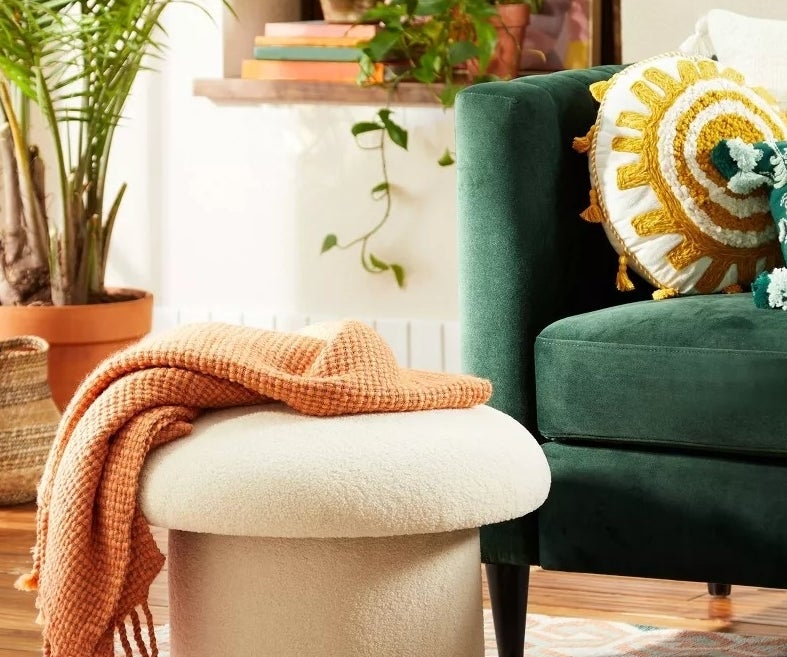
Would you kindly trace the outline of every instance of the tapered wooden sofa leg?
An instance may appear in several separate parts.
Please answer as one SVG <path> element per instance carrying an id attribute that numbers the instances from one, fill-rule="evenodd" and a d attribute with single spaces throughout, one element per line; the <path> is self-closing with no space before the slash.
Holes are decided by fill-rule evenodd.
<path id="1" fill-rule="evenodd" d="M 499 657 L 523 657 L 524 649 L 525 626 L 530 566 L 499 564 L 486 564 L 486 571 Z"/>
<path id="2" fill-rule="evenodd" d="M 728 597 L 731 593 L 731 585 L 727 584 L 713 583 L 708 583 L 708 591 L 711 596 L 718 597 Z"/>

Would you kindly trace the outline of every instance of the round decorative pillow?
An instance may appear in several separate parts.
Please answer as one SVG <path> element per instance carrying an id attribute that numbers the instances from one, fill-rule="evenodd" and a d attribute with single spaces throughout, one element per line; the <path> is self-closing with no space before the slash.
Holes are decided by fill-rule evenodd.
<path id="1" fill-rule="evenodd" d="M 738 137 L 748 142 L 785 140 L 787 121 L 766 91 L 747 87 L 741 74 L 706 58 L 669 53 L 636 63 L 606 81 L 591 86 L 591 92 L 600 103 L 598 118 L 587 137 L 574 140 L 577 150 L 589 152 L 592 189 L 590 207 L 582 215 L 586 220 L 601 222 L 619 257 L 618 290 L 634 289 L 625 269 L 629 266 L 658 289 L 653 298 L 735 289 L 754 280 L 757 274 L 781 261 L 776 229 L 769 212 L 767 193 L 761 189 L 742 194 L 731 191 L 711 160 L 711 152 L 719 140 Z"/>

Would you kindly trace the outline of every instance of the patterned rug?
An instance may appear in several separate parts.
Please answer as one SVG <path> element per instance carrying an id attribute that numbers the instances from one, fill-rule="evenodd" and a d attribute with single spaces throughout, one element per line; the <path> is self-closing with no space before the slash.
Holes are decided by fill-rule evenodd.
<path id="1" fill-rule="evenodd" d="M 780 637 L 752 637 L 723 633 L 711 633 L 647 627 L 600 620 L 553 617 L 530 614 L 527 620 L 525 657 L 787 657 L 787 639 Z M 497 657 L 491 613 L 485 611 L 486 657 Z"/>
<path id="2" fill-rule="evenodd" d="M 787 638 L 749 637 L 724 633 L 711 633 L 653 628 L 608 621 L 554 617 L 530 614 L 527 621 L 526 657 L 787 657 Z M 484 615 L 486 643 L 486 657 L 497 657 L 491 611 L 485 610 Z M 169 626 L 156 627 L 160 657 L 169 657 Z M 117 657 L 124 657 L 118 645 Z"/>

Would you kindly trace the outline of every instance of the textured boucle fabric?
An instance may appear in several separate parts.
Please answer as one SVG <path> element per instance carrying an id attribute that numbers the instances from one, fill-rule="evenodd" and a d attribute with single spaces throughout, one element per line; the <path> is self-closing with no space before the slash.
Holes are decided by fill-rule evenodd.
<path id="1" fill-rule="evenodd" d="M 369 327 L 359 322 L 347 322 L 328 339 L 218 324 L 190 325 L 140 343 L 107 360 L 83 383 L 64 414 L 39 487 L 36 544 L 33 551 L 33 570 L 16 583 L 21 588 L 38 591 L 37 603 L 43 628 L 45 657 L 111 657 L 114 631 L 118 631 L 127 654 L 132 655 L 124 620 L 131 620 L 134 642 L 144 651 L 142 625 L 148 624 L 151 655 L 157 655 L 146 598 L 150 584 L 164 562 L 136 501 L 139 474 L 148 450 L 188 434 L 196 417 L 205 409 L 245 405 L 278 400 L 303 413 L 319 416 L 473 406 L 489 399 L 491 384 L 480 379 L 400 369 L 386 343 Z M 146 616 L 140 620 L 137 608 Z"/>
<path id="2" fill-rule="evenodd" d="M 370 538 L 296 539 L 232 536 L 174 531 L 169 532 L 169 582 L 172 656 L 198 657 L 481 657 L 484 653 L 478 529 L 442 533 Z"/>
<path id="3" fill-rule="evenodd" d="M 518 422 L 491 407 L 315 418 L 299 414 L 280 404 L 223 410 L 205 415 L 196 422 L 191 435 L 155 450 L 148 458 L 142 473 L 139 500 L 143 513 L 153 525 L 179 530 L 227 535 L 302 538 L 385 536 L 442 532 L 479 526 L 519 517 L 541 506 L 550 487 L 550 472 L 540 446 Z"/>

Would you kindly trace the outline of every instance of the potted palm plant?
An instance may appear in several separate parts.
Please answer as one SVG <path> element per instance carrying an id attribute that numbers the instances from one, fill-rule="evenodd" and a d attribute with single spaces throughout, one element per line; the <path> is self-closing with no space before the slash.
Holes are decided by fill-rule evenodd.
<path id="1" fill-rule="evenodd" d="M 0 5 L 0 338 L 23 334 L 39 335 L 50 343 L 50 382 L 55 400 L 62 409 L 85 374 L 110 353 L 142 337 L 151 328 L 152 296 L 147 292 L 106 288 L 105 275 L 112 234 L 126 188 L 107 189 L 107 176 L 114 135 L 137 74 L 146 67 L 148 59 L 162 52 L 160 20 L 171 0 L 1 0 Z M 44 138 L 32 144 L 30 126 L 34 119 L 42 123 Z"/>

